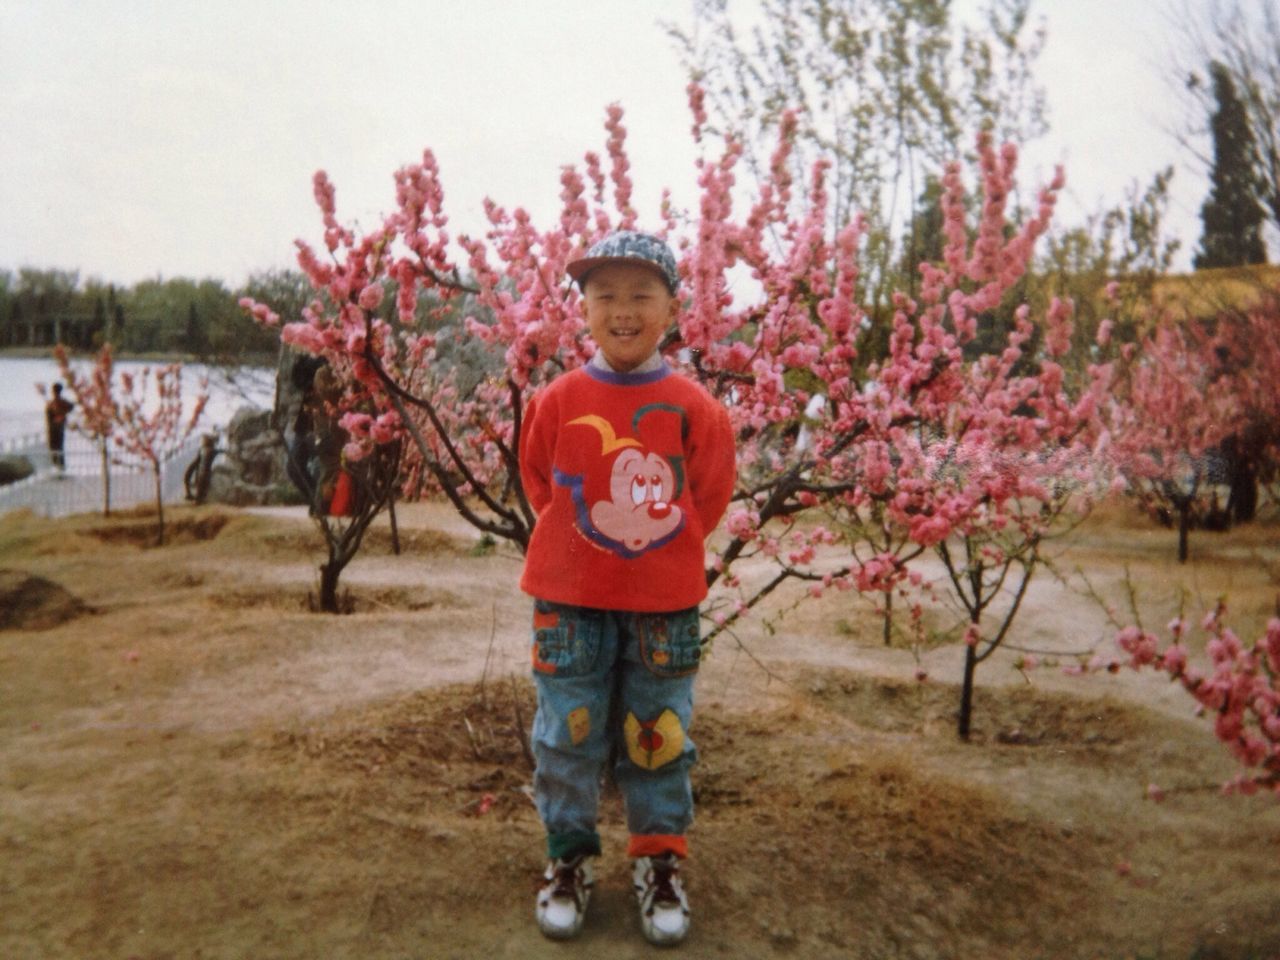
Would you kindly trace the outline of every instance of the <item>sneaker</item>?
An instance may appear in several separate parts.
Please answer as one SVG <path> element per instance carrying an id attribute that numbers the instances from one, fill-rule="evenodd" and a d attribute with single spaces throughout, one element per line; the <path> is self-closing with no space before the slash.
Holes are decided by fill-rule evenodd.
<path id="1" fill-rule="evenodd" d="M 679 876 L 679 859 L 670 853 L 655 857 L 642 857 L 635 861 L 633 871 L 633 885 L 639 904 L 642 930 L 649 943 L 661 946 L 677 944 L 684 940 L 690 930 L 690 912 L 687 899 Z"/>
<path id="2" fill-rule="evenodd" d="M 538 893 L 535 912 L 539 928 L 543 934 L 552 939 L 567 939 L 575 937 L 582 929 L 594 881 L 592 867 L 585 854 L 569 859 L 556 859 L 549 864 L 544 875 L 544 882 Z"/>

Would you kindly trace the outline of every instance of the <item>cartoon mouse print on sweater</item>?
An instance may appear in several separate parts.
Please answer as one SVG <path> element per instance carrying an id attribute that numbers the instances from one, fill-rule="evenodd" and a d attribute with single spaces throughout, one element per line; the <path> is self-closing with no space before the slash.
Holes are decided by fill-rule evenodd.
<path id="1" fill-rule="evenodd" d="M 683 489 L 683 455 L 661 452 L 639 437 L 617 436 L 613 425 L 600 415 L 590 414 L 571 419 L 566 426 L 579 426 L 597 432 L 600 443 L 600 457 L 579 476 L 556 471 L 556 482 L 571 489 L 578 529 L 587 539 L 629 560 L 672 540 L 685 526 L 685 513 L 676 503 Z M 672 414 L 682 435 L 686 419 L 682 410 L 667 404 L 653 404 L 637 409 L 632 422 L 633 432 L 644 435 L 645 420 L 655 413 Z M 649 430 L 664 448 L 671 444 L 661 444 L 662 430 Z"/>

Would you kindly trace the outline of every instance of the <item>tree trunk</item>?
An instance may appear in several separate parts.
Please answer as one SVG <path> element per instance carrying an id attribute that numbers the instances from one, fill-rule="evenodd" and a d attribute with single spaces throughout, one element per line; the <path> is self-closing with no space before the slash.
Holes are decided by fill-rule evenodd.
<path id="1" fill-rule="evenodd" d="M 1186 563 L 1189 555 L 1189 538 L 1191 514 L 1191 504 L 1189 500 L 1178 505 L 1179 526 L 1178 563 Z"/>
<path id="2" fill-rule="evenodd" d="M 387 508 L 389 516 L 392 549 L 394 555 L 399 556 L 401 553 L 401 547 L 398 530 L 398 525 L 395 507 L 395 499 L 394 492 L 388 496 L 387 503 Z"/>
<path id="3" fill-rule="evenodd" d="M 958 734 L 961 739 L 967 742 L 970 737 L 974 679 L 977 663 L 976 648 L 972 645 L 966 645 L 965 662 L 962 687 L 961 702 L 958 715 Z"/>
<path id="4" fill-rule="evenodd" d="M 110 517 L 110 467 L 108 449 L 104 438 L 100 443 L 101 466 L 103 482 L 103 517 Z"/>
<path id="5" fill-rule="evenodd" d="M 1257 510 L 1258 496 L 1257 476 L 1251 465 L 1242 461 L 1233 463 L 1229 480 L 1230 490 L 1226 509 L 1231 521 L 1238 523 L 1246 523 L 1255 519 Z"/>
<path id="6" fill-rule="evenodd" d="M 892 590 L 886 590 L 884 593 L 885 600 L 883 613 L 882 634 L 883 644 L 886 648 L 891 646 L 891 635 L 893 608 L 893 595 Z"/>
<path id="7" fill-rule="evenodd" d="M 338 608 L 337 591 L 339 577 L 343 566 L 332 556 L 330 561 L 321 565 L 320 570 L 321 577 L 320 584 L 320 608 L 322 612 L 335 614 L 340 612 Z"/>
<path id="8" fill-rule="evenodd" d="M 158 520 L 158 527 L 157 546 L 163 546 L 165 542 L 165 526 L 162 491 L 162 472 L 158 461 L 154 467 L 155 494 Z"/>

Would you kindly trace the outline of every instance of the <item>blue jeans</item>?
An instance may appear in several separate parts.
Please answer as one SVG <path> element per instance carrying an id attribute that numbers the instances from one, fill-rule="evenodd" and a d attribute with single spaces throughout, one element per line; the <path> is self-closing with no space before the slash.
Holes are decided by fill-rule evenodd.
<path id="1" fill-rule="evenodd" d="M 610 758 L 626 804 L 630 857 L 653 856 L 668 852 L 687 855 L 685 834 L 693 819 L 693 798 L 688 774 L 698 755 L 688 732 L 693 710 L 693 685 L 701 654 L 698 608 L 653 614 L 576 607 L 536 600 L 532 650 L 538 705 L 533 725 L 532 746 L 536 762 L 534 785 L 537 806 L 548 835 L 548 851 L 552 858 L 600 853 L 600 838 L 596 828 L 601 776 Z"/>

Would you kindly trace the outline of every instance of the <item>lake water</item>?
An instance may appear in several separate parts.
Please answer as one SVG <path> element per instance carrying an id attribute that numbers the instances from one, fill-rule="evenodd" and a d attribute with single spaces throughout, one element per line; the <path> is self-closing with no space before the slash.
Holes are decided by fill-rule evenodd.
<path id="1" fill-rule="evenodd" d="M 41 383 L 47 388 L 60 378 L 59 367 L 54 359 L 0 357 L 0 449 L 26 437 L 39 437 L 42 444 L 45 435 L 44 408 L 45 401 L 36 388 Z M 202 377 L 209 376 L 210 400 L 198 429 L 203 432 L 216 427 L 225 427 L 237 409 L 249 404 L 269 408 L 273 402 L 275 370 L 268 368 L 239 368 L 231 381 L 219 369 L 197 364 L 188 364 L 183 367 L 183 395 L 186 417 L 190 412 Z M 116 361 L 116 383 L 122 371 L 138 373 L 149 366 L 155 371 L 161 364 L 136 361 Z M 79 374 L 87 376 L 92 369 L 89 360 L 78 360 L 71 365 Z"/>

